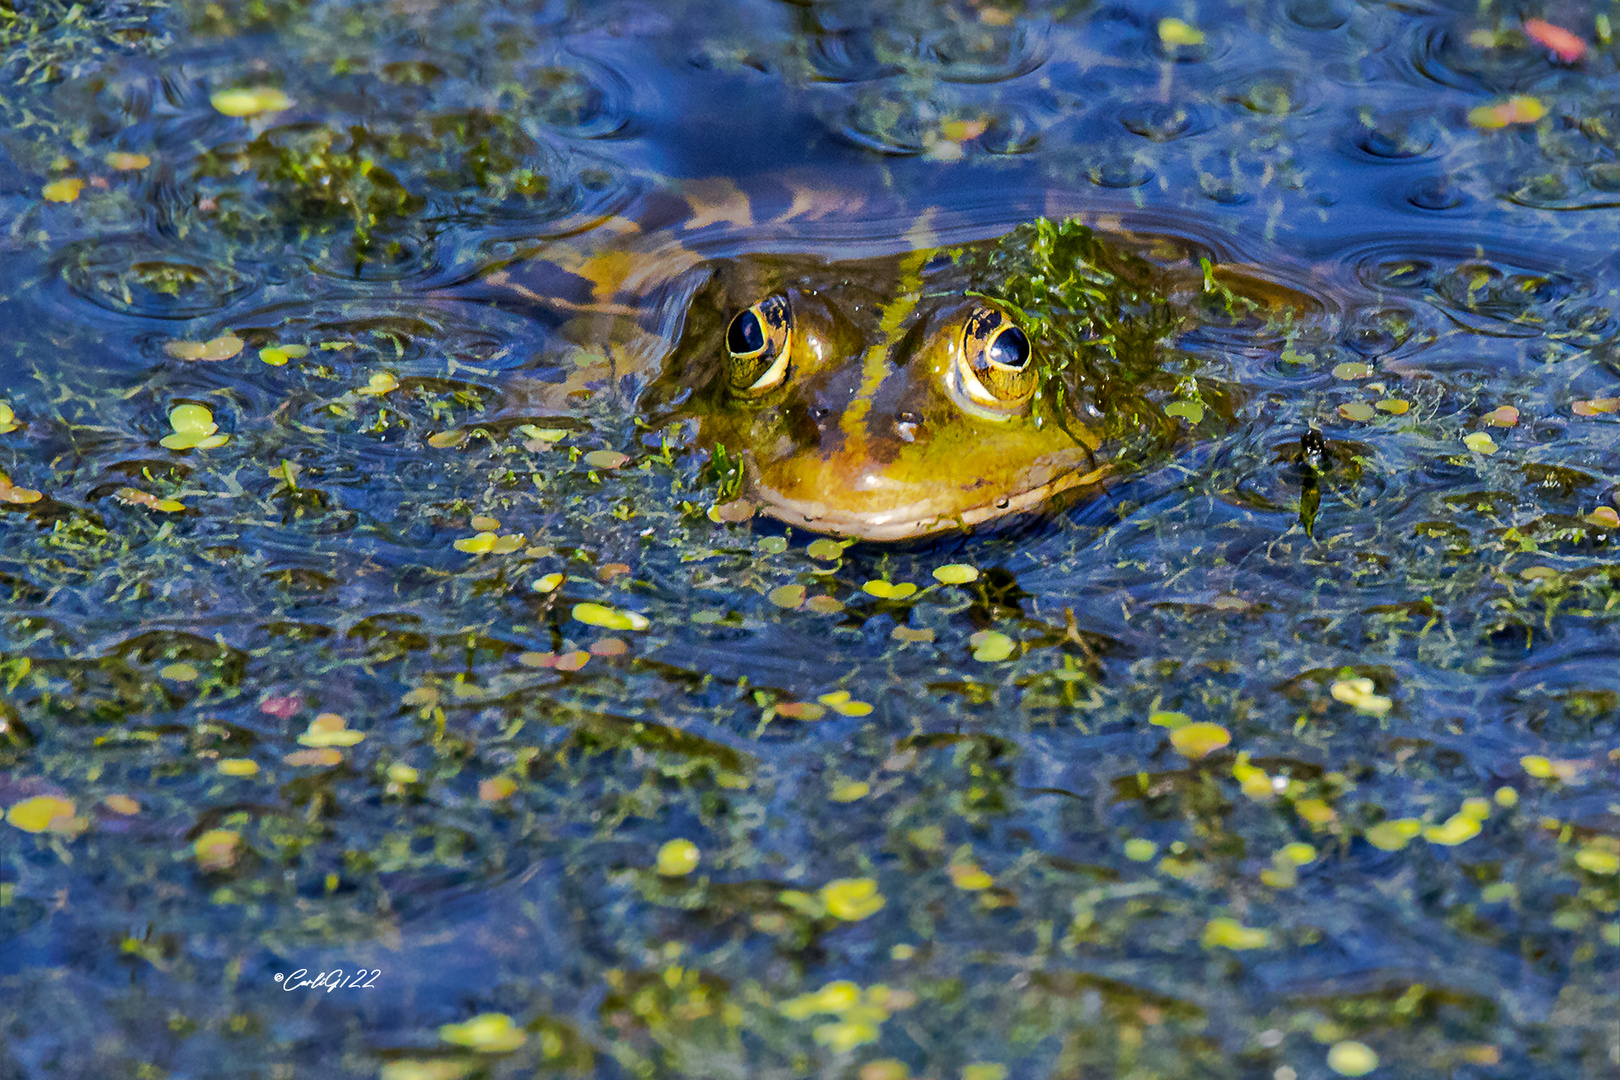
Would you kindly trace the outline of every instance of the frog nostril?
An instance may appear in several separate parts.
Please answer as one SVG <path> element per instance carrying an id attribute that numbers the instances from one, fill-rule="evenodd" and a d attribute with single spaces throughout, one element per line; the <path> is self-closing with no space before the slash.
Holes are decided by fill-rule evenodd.
<path id="1" fill-rule="evenodd" d="M 923 419 L 920 414 L 908 411 L 901 411 L 895 415 L 895 431 L 899 438 L 909 443 L 915 441 L 917 430 L 922 423 Z"/>
<path id="2" fill-rule="evenodd" d="M 811 406 L 808 411 L 811 419 L 819 423 L 828 416 L 831 410 L 827 407 L 823 406 Z"/>

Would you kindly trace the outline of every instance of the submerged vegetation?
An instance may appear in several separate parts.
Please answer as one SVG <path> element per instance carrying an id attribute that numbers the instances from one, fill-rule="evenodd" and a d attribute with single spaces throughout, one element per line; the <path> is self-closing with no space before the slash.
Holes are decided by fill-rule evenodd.
<path id="1" fill-rule="evenodd" d="M 488 1075 L 953 1077 L 1595 1077 L 1620 1064 L 1611 1006 L 1620 957 L 1619 400 L 1611 231 L 1615 45 L 1607 17 L 1310 3 L 1154 17 L 1075 4 L 372 5 L 0 4 L 0 207 L 0 602 L 0 1077 L 323 1074 L 408 1080 Z M 903 249 L 926 211 L 946 247 L 1005 234 L 976 270 L 1050 342 L 1048 385 L 1162 447 L 1095 501 L 998 531 L 885 549 L 712 514 L 742 466 L 636 411 L 708 260 L 786 252 L 825 263 Z M 1175 248 L 1186 275 L 1164 278 L 1154 237 Z"/>

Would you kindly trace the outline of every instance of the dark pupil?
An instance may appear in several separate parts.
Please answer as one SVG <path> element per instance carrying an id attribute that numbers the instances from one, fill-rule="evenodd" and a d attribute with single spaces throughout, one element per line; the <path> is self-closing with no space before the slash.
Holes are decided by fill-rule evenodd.
<path id="1" fill-rule="evenodd" d="M 1010 326 L 1000 332 L 991 343 L 987 351 L 988 359 L 995 363 L 1011 368 L 1021 368 L 1027 363 L 1030 354 L 1029 343 L 1025 334 L 1017 326 Z"/>
<path id="2" fill-rule="evenodd" d="M 757 352 L 765 346 L 765 336 L 759 319 L 753 311 L 749 310 L 739 314 L 732 322 L 727 335 L 727 346 L 731 353 L 741 355 Z"/>

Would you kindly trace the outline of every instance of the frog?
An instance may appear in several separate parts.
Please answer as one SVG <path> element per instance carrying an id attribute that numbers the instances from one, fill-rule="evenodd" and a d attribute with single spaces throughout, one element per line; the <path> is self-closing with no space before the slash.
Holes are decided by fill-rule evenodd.
<path id="1" fill-rule="evenodd" d="M 648 376 L 634 407 L 652 426 L 691 433 L 674 441 L 707 453 L 734 490 L 710 511 L 715 520 L 740 521 L 759 513 L 795 528 L 856 541 L 905 542 L 1005 523 L 1100 494 L 1187 434 L 1163 406 L 1174 397 L 1229 407 L 1220 386 L 1173 372 L 1171 338 L 1214 300 L 1231 314 L 1265 293 L 1267 282 L 1211 266 L 1204 248 L 1181 238 L 1098 227 L 1077 217 L 1026 221 L 979 239 L 942 244 L 930 210 L 918 216 L 896 249 L 849 258 L 795 249 L 792 229 L 818 221 L 825 201 L 794 189 L 776 216 L 760 214 L 758 201 L 725 184 L 704 203 L 692 197 L 594 230 L 622 242 L 598 251 L 552 246 L 522 284 L 504 269 L 485 279 L 575 317 L 563 333 L 601 361 L 577 367 L 516 405 L 546 407 Z M 759 247 L 712 254 L 706 247 L 718 235 L 729 247 L 747 229 L 759 234 Z M 1289 306 L 1293 294 L 1261 306 Z"/>
<path id="2" fill-rule="evenodd" d="M 907 542 L 990 525 L 1100 493 L 1126 463 L 1109 451 L 1122 402 L 1102 394 L 1106 363 L 1128 358 L 1151 367 L 1154 347 L 1181 321 L 1168 297 L 1176 285 L 1148 260 L 1109 243 L 1081 224 L 1047 223 L 1046 232 L 1072 240 L 1068 272 L 1079 284 L 1068 297 L 1022 295 L 1006 287 L 1039 231 L 1029 227 L 975 246 L 918 248 L 896 254 L 844 261 L 772 254 L 715 261 L 689 304 L 682 332 L 649 399 L 681 400 L 666 416 L 696 422 L 695 441 L 722 459 L 735 461 L 740 504 L 796 528 L 857 541 Z"/>

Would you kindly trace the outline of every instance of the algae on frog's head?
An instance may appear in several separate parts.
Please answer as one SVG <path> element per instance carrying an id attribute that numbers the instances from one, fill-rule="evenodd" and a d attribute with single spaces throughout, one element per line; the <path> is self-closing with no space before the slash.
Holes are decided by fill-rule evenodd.
<path id="1" fill-rule="evenodd" d="M 685 330 L 651 400 L 685 398 L 678 412 L 697 419 L 700 443 L 741 459 L 748 496 L 785 523 L 869 540 L 899 540 L 967 527 L 1038 507 L 1057 494 L 1086 492 L 1127 467 L 1114 444 L 1129 430 L 1176 431 L 1146 391 L 1163 388 L 1157 365 L 1159 344 L 1181 320 L 1169 298 L 1174 280 L 1163 268 L 1099 239 L 1080 224 L 1039 221 L 988 244 L 837 263 L 801 257 L 753 256 L 718 263 L 690 306 Z"/>

